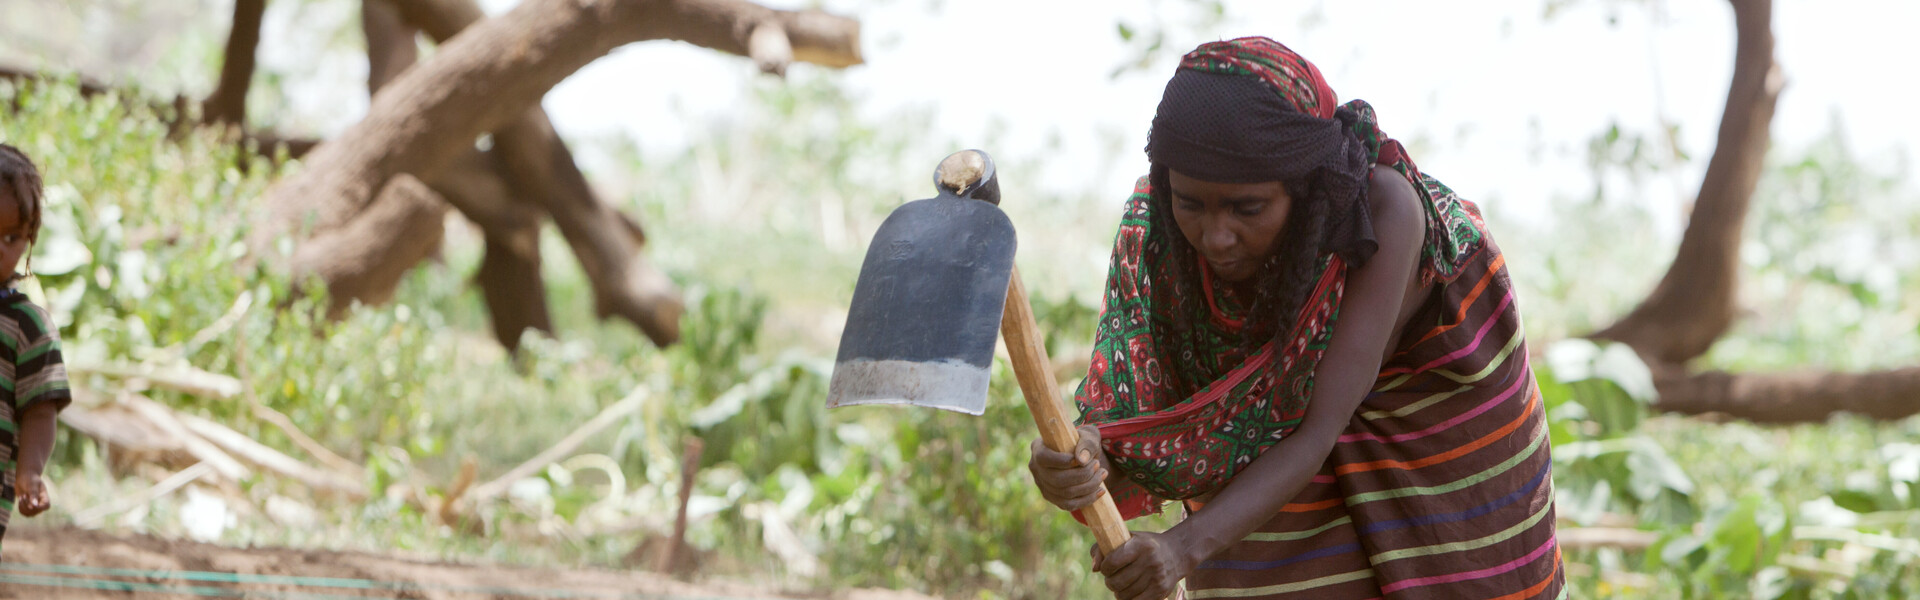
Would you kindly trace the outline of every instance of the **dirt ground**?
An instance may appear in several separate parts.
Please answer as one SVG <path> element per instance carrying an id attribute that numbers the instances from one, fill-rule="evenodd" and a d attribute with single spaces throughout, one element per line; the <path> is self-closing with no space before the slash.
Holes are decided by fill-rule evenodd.
<path id="1" fill-rule="evenodd" d="M 823 595 L 794 595 L 743 585 L 685 583 L 654 573 L 599 570 L 534 569 L 426 561 L 365 553 L 278 548 L 236 548 L 138 535 L 116 536 L 90 530 L 17 528 L 7 533 L 0 559 L 0 599 L 97 599 L 218 597 L 305 600 L 368 598 L 444 599 L 639 598 L 650 600 L 749 600 L 784 598 L 830 598 L 834 600 L 933 600 L 928 597 L 907 592 L 854 590 Z"/>

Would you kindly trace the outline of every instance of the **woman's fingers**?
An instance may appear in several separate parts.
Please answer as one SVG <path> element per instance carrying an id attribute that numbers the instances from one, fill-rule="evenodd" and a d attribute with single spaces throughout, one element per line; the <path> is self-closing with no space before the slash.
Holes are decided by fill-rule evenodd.
<path id="1" fill-rule="evenodd" d="M 1086 454 L 1086 459 L 1082 460 L 1080 452 L 1072 453 L 1058 452 L 1046 447 L 1042 440 L 1035 438 L 1030 447 L 1034 463 L 1039 467 L 1059 470 L 1083 466 L 1093 458 L 1093 454 Z"/>
<path id="2" fill-rule="evenodd" d="M 1051 500 L 1062 509 L 1070 511 L 1082 509 L 1096 502 L 1101 496 L 1104 490 L 1099 479 L 1088 479 L 1088 480 L 1057 492 L 1058 500 Z"/>
<path id="3" fill-rule="evenodd" d="M 1104 472 L 1097 471 L 1097 466 L 1091 469 L 1076 470 L 1075 475 L 1081 475 L 1083 479 L 1065 487 L 1062 491 L 1064 495 L 1071 497 L 1097 497 L 1104 488 Z M 1085 471 L 1083 475 L 1080 471 Z"/>
<path id="4" fill-rule="evenodd" d="M 1136 567 L 1132 568 L 1122 568 L 1116 573 L 1107 575 L 1105 579 L 1108 589 L 1116 594 L 1116 598 L 1130 598 L 1137 595 L 1142 582 L 1144 569 Z"/>
<path id="5" fill-rule="evenodd" d="M 1089 424 L 1077 428 L 1078 438 L 1075 449 L 1076 459 L 1085 462 L 1096 462 L 1103 452 L 1101 448 L 1101 436 L 1097 426 Z"/>
<path id="6" fill-rule="evenodd" d="M 1139 537 L 1135 536 L 1123 543 L 1101 561 L 1100 572 L 1109 579 L 1116 575 L 1132 563 L 1139 555 L 1142 544 L 1138 543 Z"/>
<path id="7" fill-rule="evenodd" d="M 1161 584 L 1160 577 L 1156 569 L 1141 564 L 1122 573 L 1122 578 L 1131 573 L 1137 575 L 1119 589 L 1114 590 L 1117 600 L 1164 600 L 1171 595 L 1171 589 Z"/>

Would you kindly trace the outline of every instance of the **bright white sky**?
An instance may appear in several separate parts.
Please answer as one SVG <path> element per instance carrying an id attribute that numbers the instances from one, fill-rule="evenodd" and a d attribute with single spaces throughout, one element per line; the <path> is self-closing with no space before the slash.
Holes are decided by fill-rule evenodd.
<path id="1" fill-rule="evenodd" d="M 1630 134 L 1650 136 L 1675 123 L 1691 162 L 1633 187 L 1618 177 L 1608 181 L 1610 196 L 1644 202 L 1673 235 L 1711 149 L 1731 67 L 1733 25 L 1728 0 L 1524 0 L 1513 2 L 1364 1 L 1231 1 L 1221 26 L 1197 27 L 1186 0 L 824 0 L 827 10 L 861 20 L 867 63 L 836 74 L 872 124 L 910 112 L 934 115 L 928 155 L 983 144 L 1003 159 L 1045 157 L 1043 173 L 1009 173 L 1065 195 L 1121 198 L 1146 165 L 1140 148 L 1170 66 L 1180 53 L 1203 41 L 1256 34 L 1280 39 L 1319 64 L 1343 98 L 1365 98 L 1378 109 L 1384 129 L 1410 145 L 1422 167 L 1497 214 L 1523 220 L 1544 216 L 1549 201 L 1588 197 L 1594 189 L 1586 145 L 1613 122 Z M 1853 151 L 1881 172 L 1901 172 L 1920 125 L 1920 111 L 1910 110 L 1914 78 L 1895 65 L 1920 18 L 1920 3 L 1907 0 L 1774 0 L 1777 55 L 1789 80 L 1774 121 L 1774 141 L 1790 157 L 1837 126 Z M 651 155 L 678 151 L 709 125 L 736 115 L 757 72 L 746 59 L 669 41 L 634 44 L 588 66 L 553 90 L 544 101 L 563 133 L 576 139 L 630 138 Z M 117 39 L 114 53 L 53 39 L 0 41 L 0 56 L 27 65 L 137 78 L 166 93 L 203 94 L 212 88 L 205 58 L 217 56 L 231 5 L 203 0 L 198 11 L 135 0 L 105 0 L 86 11 L 59 0 L 24 1 L 25 12 L 70 25 L 49 29 Z M 262 69 L 287 75 L 283 105 L 258 106 L 293 134 L 331 135 L 363 116 L 365 58 L 337 49 L 356 33 L 355 2 L 275 2 L 267 17 Z M 1164 23 L 1171 37 L 1153 67 L 1110 79 L 1113 69 L 1134 55 L 1116 35 L 1115 23 Z M 972 60 L 977 79 L 956 85 L 947 66 Z M 589 168 L 612 166 L 583 144 L 581 158 Z M 156 35 L 168 27 L 205 29 L 205 36 Z M 496 15 L 519 0 L 480 0 Z M 24 18 L 12 2 L 0 2 L 0 17 Z M 778 8 L 806 5 L 808 0 L 758 0 Z M 117 30 L 96 15 L 125 14 Z M 181 64 L 191 72 L 169 74 L 156 64 Z M 1543 13 L 1554 3 L 1570 4 L 1551 19 Z"/>
<path id="2" fill-rule="evenodd" d="M 1063 145 L 1036 177 L 1050 189 L 1068 192 L 1103 190 L 1119 201 L 1146 164 L 1139 149 L 1173 59 L 1200 41 L 1258 34 L 1277 38 L 1317 63 L 1343 99 L 1363 98 L 1377 107 L 1384 130 L 1410 144 L 1423 168 L 1490 209 L 1528 220 L 1552 197 L 1585 197 L 1593 191 L 1586 144 L 1612 122 L 1629 132 L 1652 133 L 1664 122 L 1679 124 L 1683 147 L 1693 158 L 1685 168 L 1646 182 L 1643 197 L 1672 231 L 1710 153 L 1731 69 L 1733 42 L 1732 10 L 1724 0 L 1578 0 L 1548 19 L 1545 0 L 1487 4 L 1466 12 L 1460 3 L 1420 1 L 1230 3 L 1224 25 L 1201 32 L 1180 24 L 1168 27 L 1171 38 L 1157 67 L 1112 79 L 1108 73 L 1130 55 L 1114 31 L 1116 21 L 1185 20 L 1183 3 L 1147 0 L 1033 2 L 1029 0 L 826 1 L 827 10 L 860 18 L 868 63 L 845 72 L 845 85 L 876 119 L 911 108 L 931 109 L 942 143 L 969 144 L 999 123 L 1007 134 L 995 154 L 1039 156 L 1054 137 Z M 1774 122 L 1775 146 L 1794 150 L 1840 126 L 1852 150 L 1889 170 L 1920 128 L 1920 112 L 1909 110 L 1911 79 L 1886 66 L 1911 50 L 1902 43 L 1920 20 L 1920 3 L 1864 0 L 1776 0 L 1777 55 L 1789 80 Z M 743 59 L 671 42 L 629 46 L 579 72 L 550 93 L 544 102 L 566 135 L 626 133 L 650 153 L 677 151 L 702 120 L 723 119 L 740 104 L 754 68 Z M 978 80 L 955 86 L 942 65 L 977 60 Z M 505 11 L 515 0 L 488 0 L 489 11 Z M 765 0 L 777 8 L 805 3 Z"/>

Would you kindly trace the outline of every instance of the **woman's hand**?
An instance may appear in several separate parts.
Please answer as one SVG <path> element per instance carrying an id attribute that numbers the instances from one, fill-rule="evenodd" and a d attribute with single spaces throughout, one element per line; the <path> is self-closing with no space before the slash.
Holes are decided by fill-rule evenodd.
<path id="1" fill-rule="evenodd" d="M 1118 600 L 1159 600 L 1171 597 L 1178 583 L 1192 572 L 1197 563 L 1185 550 L 1173 533 L 1132 532 L 1132 537 L 1115 550 L 1111 556 L 1104 556 L 1096 545 L 1093 550 L 1093 569 L 1103 574 L 1108 588 Z"/>
<path id="2" fill-rule="evenodd" d="M 16 506 L 22 516 L 33 517 L 47 510 L 51 505 L 50 494 L 39 472 L 21 470 L 16 472 Z"/>
<path id="3" fill-rule="evenodd" d="M 1046 447 L 1039 438 L 1032 442 L 1029 469 L 1044 498 L 1061 509 L 1071 511 L 1091 505 L 1104 491 L 1103 484 L 1109 472 L 1100 442 L 1101 438 L 1096 425 L 1085 425 L 1078 429 L 1079 441 L 1073 453 L 1056 452 Z"/>

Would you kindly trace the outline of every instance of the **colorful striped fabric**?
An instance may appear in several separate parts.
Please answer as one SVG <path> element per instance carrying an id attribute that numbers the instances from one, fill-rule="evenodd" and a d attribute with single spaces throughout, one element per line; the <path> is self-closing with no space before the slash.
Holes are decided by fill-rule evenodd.
<path id="1" fill-rule="evenodd" d="M 0 289 L 0 394 L 5 401 L 0 403 L 0 538 L 4 538 L 5 531 L 14 508 L 15 490 L 15 458 L 19 454 L 17 416 L 34 404 L 50 402 L 62 408 L 70 402 L 70 393 L 61 355 L 58 337 L 45 310 L 33 304 L 16 289 Z"/>
<path id="2" fill-rule="evenodd" d="M 1555 537 L 1549 452 L 1543 407 L 1529 366 L 1521 321 L 1503 258 L 1473 207 L 1430 178 L 1421 177 L 1430 200 L 1460 203 L 1477 231 L 1458 270 L 1435 277 L 1436 292 L 1404 330 L 1401 345 L 1382 369 L 1372 392 L 1352 418 L 1317 477 L 1269 523 L 1199 567 L 1187 580 L 1189 598 L 1560 598 L 1566 596 Z"/>

